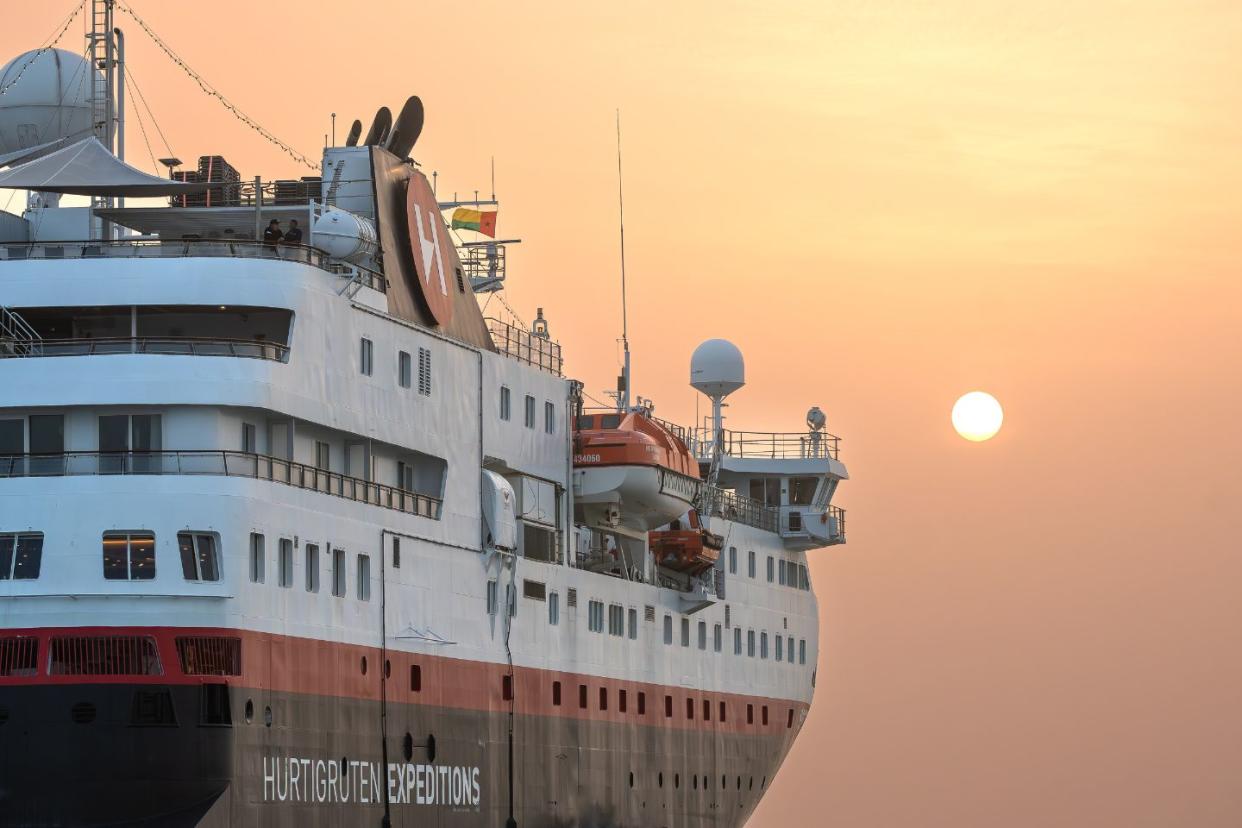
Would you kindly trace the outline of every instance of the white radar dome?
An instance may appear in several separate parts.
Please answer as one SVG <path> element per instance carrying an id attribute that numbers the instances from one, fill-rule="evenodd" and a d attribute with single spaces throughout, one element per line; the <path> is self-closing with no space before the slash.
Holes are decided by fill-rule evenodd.
<path id="1" fill-rule="evenodd" d="M 724 397 L 739 389 L 745 385 L 743 354 L 735 345 L 725 339 L 712 339 L 704 342 L 695 349 L 691 359 L 690 382 L 691 386 L 710 397 Z"/>
<path id="2" fill-rule="evenodd" d="M 27 51 L 7 63 L 0 71 L 0 90 L 6 90 L 0 97 L 0 154 L 9 153 L 65 138 L 89 136 L 92 129 L 92 112 L 90 100 L 93 78 L 100 76 L 82 56 L 60 49 Z"/>

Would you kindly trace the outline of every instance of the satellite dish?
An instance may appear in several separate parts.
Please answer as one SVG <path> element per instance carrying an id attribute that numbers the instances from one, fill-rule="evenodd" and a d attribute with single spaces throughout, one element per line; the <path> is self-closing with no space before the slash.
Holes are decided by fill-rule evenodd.
<path id="1" fill-rule="evenodd" d="M 723 339 L 711 339 L 700 344 L 693 354 L 691 360 L 690 382 L 691 386 L 713 399 L 722 399 L 745 385 L 743 356 L 740 351 L 734 344 Z"/>
<path id="2" fill-rule="evenodd" d="M 406 101 L 399 115 L 387 141 L 386 148 L 394 155 L 402 159 L 406 158 L 421 134 L 424 122 L 424 109 L 421 100 L 418 96 L 411 96 Z"/>
<path id="3" fill-rule="evenodd" d="M 345 146 L 352 147 L 357 145 L 361 135 L 362 127 L 361 121 L 357 119 L 353 121 L 345 142 Z"/>
<path id="4" fill-rule="evenodd" d="M 392 127 L 392 117 L 391 112 L 387 107 L 381 106 L 377 113 L 363 143 L 365 145 L 382 145 L 386 139 Z"/>
<path id="5" fill-rule="evenodd" d="M 0 68 L 0 88 L 6 91 L 0 98 L 0 155 L 10 154 L 65 139 L 72 140 L 90 135 L 92 131 L 92 107 L 90 97 L 93 84 L 102 83 L 102 78 L 82 56 L 64 50 L 54 48 L 24 52 Z"/>

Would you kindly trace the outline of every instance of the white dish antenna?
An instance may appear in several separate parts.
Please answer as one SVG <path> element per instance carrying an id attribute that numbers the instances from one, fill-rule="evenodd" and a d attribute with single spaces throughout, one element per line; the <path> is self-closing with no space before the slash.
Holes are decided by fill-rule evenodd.
<path id="1" fill-rule="evenodd" d="M 740 350 L 732 343 L 723 339 L 712 339 L 704 342 L 697 347 L 691 358 L 690 385 L 712 399 L 722 399 L 745 385 L 744 359 Z"/>
<path id="2" fill-rule="evenodd" d="M 92 128 L 92 106 L 90 96 L 97 74 L 82 56 L 60 49 L 24 52 L 0 68 L 0 89 L 7 90 L 0 98 L 0 154 L 5 154 L 66 138 L 90 135 Z"/>

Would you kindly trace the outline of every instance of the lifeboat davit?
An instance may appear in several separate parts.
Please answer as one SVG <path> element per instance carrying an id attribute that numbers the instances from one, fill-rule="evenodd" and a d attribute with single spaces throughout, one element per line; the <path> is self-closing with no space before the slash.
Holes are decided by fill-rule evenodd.
<path id="1" fill-rule="evenodd" d="M 677 571 L 697 575 L 715 567 L 724 543 L 722 536 L 708 531 L 702 527 L 696 510 L 692 509 L 680 519 L 674 521 L 665 529 L 649 532 L 650 548 L 658 565 Z"/>
<path id="2" fill-rule="evenodd" d="M 626 528 L 636 532 L 646 532 L 669 523 L 689 510 L 698 496 L 701 486 L 697 461 L 681 438 L 642 411 L 583 415 L 576 418 L 574 436 L 574 474 L 575 502 L 584 510 L 580 518 L 593 525 Z"/>

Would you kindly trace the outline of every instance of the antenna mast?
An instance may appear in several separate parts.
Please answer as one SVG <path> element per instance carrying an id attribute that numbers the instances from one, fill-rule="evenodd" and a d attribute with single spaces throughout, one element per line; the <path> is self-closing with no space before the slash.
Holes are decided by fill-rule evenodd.
<path id="1" fill-rule="evenodd" d="M 617 142 L 618 182 L 620 241 L 621 285 L 623 321 L 622 339 L 624 360 L 617 396 L 618 410 L 624 412 L 629 410 L 631 377 L 630 354 L 628 342 L 628 317 L 627 310 L 624 218 L 620 116 L 618 107 L 616 115 Z"/>

